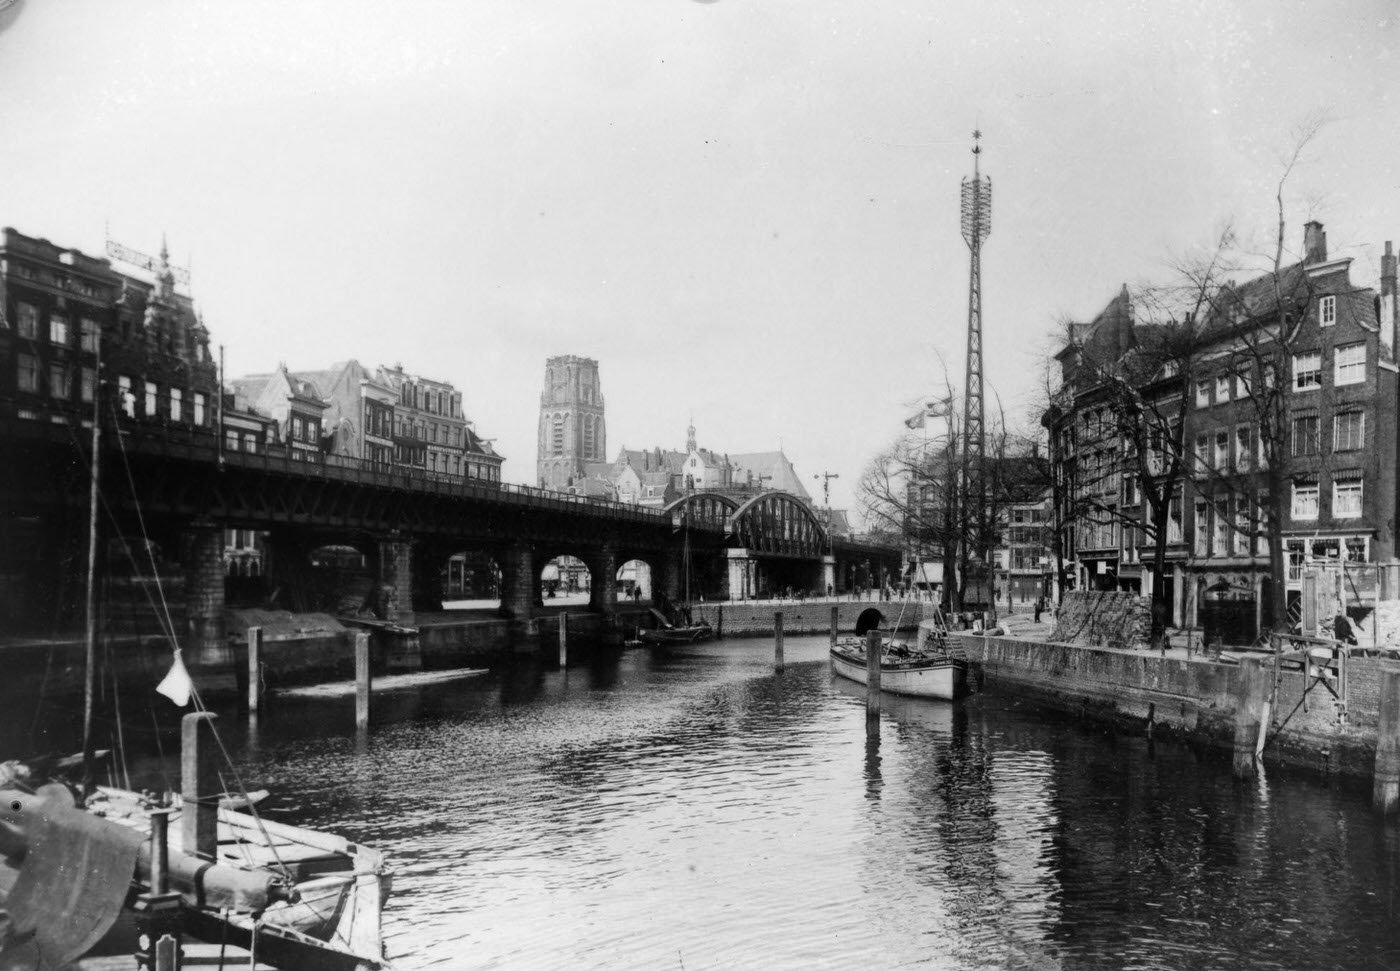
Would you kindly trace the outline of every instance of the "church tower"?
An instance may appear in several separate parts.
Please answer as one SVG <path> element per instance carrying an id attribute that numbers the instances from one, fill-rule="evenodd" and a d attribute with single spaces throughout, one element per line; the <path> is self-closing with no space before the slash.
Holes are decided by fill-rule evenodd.
<path id="1" fill-rule="evenodd" d="M 538 437 L 537 480 L 541 487 L 566 492 L 584 475 L 586 463 L 606 462 L 606 442 L 603 399 L 596 360 L 569 355 L 548 358 L 541 400 Z"/>

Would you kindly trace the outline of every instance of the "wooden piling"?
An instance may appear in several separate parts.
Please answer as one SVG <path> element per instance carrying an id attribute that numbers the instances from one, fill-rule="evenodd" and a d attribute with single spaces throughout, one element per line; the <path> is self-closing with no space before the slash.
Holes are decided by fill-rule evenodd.
<path id="1" fill-rule="evenodd" d="M 368 631 L 356 631 L 355 636 L 356 724 L 357 730 L 367 729 L 369 721 L 371 681 L 370 662 L 370 635 Z"/>
<path id="2" fill-rule="evenodd" d="M 1251 778 L 1256 774 L 1257 749 L 1259 745 L 1261 704 L 1267 702 L 1267 688 L 1260 658 L 1248 658 L 1240 660 L 1236 690 L 1235 730 L 1233 752 L 1233 771 L 1236 777 Z"/>
<path id="3" fill-rule="evenodd" d="M 213 725 L 217 715 L 202 711 L 184 715 L 181 724 L 181 791 L 183 807 L 181 815 L 182 845 L 186 853 L 206 859 L 214 859 L 217 846 L 217 807 L 219 796 L 217 740 L 213 737 Z"/>
<path id="4" fill-rule="evenodd" d="M 261 688 L 261 674 L 260 659 L 263 641 L 263 632 L 261 627 L 255 626 L 247 628 L 248 662 L 247 668 L 248 678 L 247 701 L 249 714 L 256 714 L 259 708 Z"/>
<path id="5" fill-rule="evenodd" d="M 775 643 L 774 652 L 774 670 L 781 673 L 784 669 L 784 641 L 783 612 L 777 611 L 774 616 Z"/>
<path id="6" fill-rule="evenodd" d="M 867 720 L 878 720 L 880 714 L 881 672 L 880 666 L 881 650 L 879 632 L 872 630 L 866 634 L 867 676 Z"/>
<path id="7" fill-rule="evenodd" d="M 717 614 L 716 631 L 716 639 L 723 639 L 724 635 L 724 608 L 723 604 L 718 604 L 716 610 Z"/>
<path id="8" fill-rule="evenodd" d="M 833 605 L 830 610 L 830 627 L 829 640 L 831 648 L 835 648 L 837 643 L 839 616 L 839 607 Z"/>
<path id="9" fill-rule="evenodd" d="M 562 669 L 567 668 L 567 615 L 562 612 L 558 616 L 558 666 Z"/>
<path id="10" fill-rule="evenodd" d="M 1400 671 L 1384 670 L 1381 675 L 1377 745 L 1374 768 L 1373 806 L 1382 813 L 1389 816 L 1400 810 Z"/>

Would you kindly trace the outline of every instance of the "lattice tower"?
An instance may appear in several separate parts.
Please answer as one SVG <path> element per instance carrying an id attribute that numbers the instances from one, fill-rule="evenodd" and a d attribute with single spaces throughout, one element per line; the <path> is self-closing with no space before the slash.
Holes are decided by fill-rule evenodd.
<path id="1" fill-rule="evenodd" d="M 973 131 L 974 177 L 961 182 L 961 223 L 962 235 L 970 250 L 970 275 L 963 434 L 962 473 L 964 502 L 978 513 L 974 522 L 981 523 L 986 513 L 986 496 L 984 415 L 980 261 L 981 246 L 991 232 L 991 180 L 980 175 L 980 131 Z M 985 529 L 979 529 L 977 555 L 985 560 Z"/>

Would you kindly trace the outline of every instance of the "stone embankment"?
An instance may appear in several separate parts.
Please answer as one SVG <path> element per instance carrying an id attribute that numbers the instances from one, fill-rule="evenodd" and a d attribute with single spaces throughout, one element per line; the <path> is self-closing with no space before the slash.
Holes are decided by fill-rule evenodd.
<path id="1" fill-rule="evenodd" d="M 1400 671 L 1395 650 L 1363 646 L 1339 652 L 1318 641 L 1306 664 L 1295 657 L 1280 660 L 1264 652 L 1227 652 L 1224 657 L 1189 655 L 1180 645 L 1164 653 L 1147 650 L 1146 602 L 1126 594 L 1068 596 L 1051 634 L 1006 637 L 955 633 L 972 663 L 972 677 L 979 688 L 1013 692 L 1062 710 L 1118 725 L 1132 732 L 1167 734 L 1226 750 L 1258 746 L 1258 723 L 1264 721 L 1263 760 L 1370 779 L 1374 771 L 1382 708 L 1400 701 L 1382 697 L 1386 672 Z"/>

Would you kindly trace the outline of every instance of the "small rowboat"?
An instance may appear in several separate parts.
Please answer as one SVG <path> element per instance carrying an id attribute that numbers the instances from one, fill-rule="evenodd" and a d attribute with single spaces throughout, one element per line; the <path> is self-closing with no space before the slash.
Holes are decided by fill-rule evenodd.
<path id="1" fill-rule="evenodd" d="M 713 637 L 713 629 L 706 621 L 702 623 L 676 627 L 668 627 L 639 631 L 638 638 L 642 643 L 657 645 L 696 643 L 709 640 Z"/>

